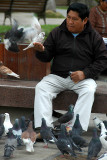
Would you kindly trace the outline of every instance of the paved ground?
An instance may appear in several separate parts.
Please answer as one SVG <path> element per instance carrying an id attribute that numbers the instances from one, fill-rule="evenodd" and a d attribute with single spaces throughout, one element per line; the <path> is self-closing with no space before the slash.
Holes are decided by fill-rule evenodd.
<path id="1" fill-rule="evenodd" d="M 43 145 L 45 145 L 41 142 L 37 142 L 34 146 L 34 153 L 27 153 L 25 150 L 25 146 L 24 148 L 20 150 L 16 149 L 14 153 L 14 157 L 10 159 L 17 160 L 46 160 L 53 160 L 56 156 L 60 154 L 60 152 L 57 148 L 55 144 L 49 144 L 49 148 L 47 149 L 43 148 Z M 15 118 L 20 118 L 20 116 L 25 115 L 27 119 L 30 116 L 33 111 L 33 109 L 16 108 L 4 107 L 0 107 L 0 113 L 4 113 L 8 112 L 10 115 L 12 123 L 14 122 Z M 13 19 L 14 18 L 18 21 L 20 25 L 28 26 L 30 23 L 33 16 L 33 13 L 16 13 L 12 14 Z M 90 125 L 89 123 L 89 128 L 88 132 L 85 133 L 84 136 L 88 141 L 90 141 L 92 134 L 92 130 L 94 126 L 93 121 L 93 117 L 96 116 L 97 116 L 103 120 L 107 120 L 106 115 L 104 114 L 93 114 L 95 113 L 91 114 Z M 5 137 L 3 137 L 0 141 L 0 160 L 2 160 L 4 159 L 3 156 L 4 151 Z M 46 19 L 46 23 L 49 24 L 61 24 L 61 22 L 65 19 Z M 2 24 L 3 20 L 3 18 L 4 14 L 0 13 L 0 25 Z M 85 154 L 87 154 L 87 148 L 85 149 L 83 149 Z M 40 24 L 44 24 L 43 20 L 40 20 Z M 103 148 L 100 154 L 104 152 L 105 151 Z M 7 19 L 6 24 L 6 25 L 10 23 L 9 22 Z"/>

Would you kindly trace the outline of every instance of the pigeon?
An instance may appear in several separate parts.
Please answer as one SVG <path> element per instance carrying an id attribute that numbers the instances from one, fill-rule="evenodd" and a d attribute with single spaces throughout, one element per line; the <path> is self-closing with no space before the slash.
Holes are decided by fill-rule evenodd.
<path id="1" fill-rule="evenodd" d="M 16 52 L 16 53 L 20 51 L 18 45 L 20 43 L 25 43 L 27 41 L 28 43 L 28 41 L 32 42 L 34 38 L 38 37 L 38 36 L 41 32 L 41 27 L 36 17 L 34 17 L 32 21 L 31 27 L 21 27 L 21 29 L 18 25 L 18 22 L 15 20 L 13 20 L 13 22 L 12 29 L 5 34 L 4 41 L 5 49 L 9 51 Z M 40 40 L 40 37 L 39 38 Z"/>
<path id="2" fill-rule="evenodd" d="M 65 131 L 66 136 L 69 140 L 74 150 L 79 150 L 77 151 L 82 152 L 82 149 L 78 146 L 80 145 L 78 145 L 73 141 L 72 136 L 70 136 L 71 129 L 68 133 L 67 128 Z"/>
<path id="3" fill-rule="evenodd" d="M 12 128 L 10 128 L 8 133 L 7 134 L 7 139 L 5 140 L 4 153 L 4 157 L 7 158 L 11 158 L 9 157 L 13 156 L 13 152 L 14 150 L 17 146 L 17 141 L 12 131 Z"/>
<path id="4" fill-rule="evenodd" d="M 11 129 L 13 126 L 13 125 L 10 120 L 10 116 L 9 113 L 5 113 L 5 115 L 4 113 L 5 119 L 3 123 L 5 131 L 4 130 L 5 136 L 8 132 L 10 127 Z"/>
<path id="5" fill-rule="evenodd" d="M 104 134 L 99 137 L 103 148 L 107 150 L 107 139 L 106 141 L 107 135 L 105 134 Z"/>
<path id="6" fill-rule="evenodd" d="M 22 50 L 26 50 L 30 48 L 34 47 L 34 42 L 37 42 L 42 43 L 45 36 L 45 32 L 40 32 L 42 33 L 38 33 L 40 34 L 34 37 L 32 42 L 30 43 L 28 47 L 27 47 Z"/>
<path id="7" fill-rule="evenodd" d="M 26 151 L 29 152 L 34 152 L 34 150 L 33 146 L 35 142 L 37 137 L 36 132 L 34 132 L 32 124 L 32 121 L 30 121 L 27 129 L 22 133 L 21 137 L 23 141 L 23 142 L 26 146 Z"/>
<path id="8" fill-rule="evenodd" d="M 88 151 L 87 160 L 91 160 L 93 157 L 97 157 L 98 153 L 101 151 L 102 147 L 102 145 L 99 138 L 97 134 L 97 130 L 95 127 L 93 130 L 93 135 L 88 147 Z"/>
<path id="9" fill-rule="evenodd" d="M 82 135 L 83 131 L 79 118 L 79 114 L 77 114 L 76 117 L 76 119 L 72 128 L 72 135 Z"/>
<path id="10" fill-rule="evenodd" d="M 22 131 L 20 127 L 19 120 L 20 119 L 15 119 L 15 124 L 14 122 L 13 126 L 12 130 L 13 128 L 13 133 L 15 136 L 17 140 L 17 147 L 19 147 L 23 145 L 22 142 L 23 144 L 22 138 L 21 140 Z"/>
<path id="11" fill-rule="evenodd" d="M 43 117 L 42 120 L 42 122 L 40 132 L 41 137 L 46 145 L 43 147 L 48 147 L 48 142 L 53 142 L 54 143 L 56 139 L 52 132 L 52 129 L 51 128 L 47 126 L 46 121 Z"/>
<path id="12" fill-rule="evenodd" d="M 21 116 L 20 121 L 19 119 L 20 127 L 23 133 L 26 129 L 27 129 L 25 116 Z"/>
<path id="13" fill-rule="evenodd" d="M 20 78 L 20 76 L 12 71 L 12 70 L 5 66 L 4 65 L 2 61 L 0 61 L 0 73 L 3 75 L 12 76 L 18 78 Z"/>
<path id="14" fill-rule="evenodd" d="M 94 117 L 93 120 L 95 126 L 99 131 L 100 129 L 100 125 L 98 125 L 102 122 L 104 122 L 97 117 Z"/>
<path id="15" fill-rule="evenodd" d="M 103 135 L 105 135 L 107 133 L 107 129 L 105 127 L 104 123 L 102 121 L 99 125 L 101 126 L 101 131 L 100 136 Z"/>
<path id="16" fill-rule="evenodd" d="M 69 134 L 73 141 L 79 148 L 83 148 L 88 146 L 88 142 L 82 137 L 79 135 L 72 135 L 72 129 L 71 131 L 70 129 Z"/>
<path id="17" fill-rule="evenodd" d="M 4 132 L 4 127 L 3 122 L 4 114 L 0 114 L 0 140 Z"/>
<path id="18" fill-rule="evenodd" d="M 74 106 L 72 103 L 70 106 L 69 104 L 68 111 L 69 112 L 67 112 L 55 121 L 53 123 L 54 126 L 60 126 L 60 124 L 66 123 L 73 119 L 74 115 Z"/>
<path id="19" fill-rule="evenodd" d="M 99 157 L 98 158 L 97 160 L 107 160 L 107 152 L 106 152 Z"/>
<path id="20" fill-rule="evenodd" d="M 61 131 L 59 135 L 57 140 L 55 142 L 57 147 L 63 155 L 66 154 L 68 154 L 74 157 L 77 157 L 75 153 L 71 143 L 66 135 L 66 128 L 64 124 L 61 124 Z"/>

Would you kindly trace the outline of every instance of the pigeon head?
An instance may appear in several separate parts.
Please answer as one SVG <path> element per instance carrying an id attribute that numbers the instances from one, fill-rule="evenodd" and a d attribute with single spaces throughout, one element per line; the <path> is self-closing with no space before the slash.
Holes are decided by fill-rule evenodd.
<path id="1" fill-rule="evenodd" d="M 68 110 L 71 112 L 73 112 L 74 108 L 74 105 L 72 103 L 70 106 L 69 104 Z"/>
<path id="2" fill-rule="evenodd" d="M 12 154 L 14 150 L 14 146 L 9 146 L 7 143 L 4 148 L 4 157 L 8 158 L 11 157 Z"/>

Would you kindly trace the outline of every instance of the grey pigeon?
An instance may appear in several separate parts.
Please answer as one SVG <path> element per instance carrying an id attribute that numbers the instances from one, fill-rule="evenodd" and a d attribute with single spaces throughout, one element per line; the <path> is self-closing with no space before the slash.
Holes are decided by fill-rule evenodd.
<path id="1" fill-rule="evenodd" d="M 23 133 L 27 128 L 26 124 L 26 120 L 25 116 L 21 116 L 20 120 L 19 121 L 20 127 Z"/>
<path id="2" fill-rule="evenodd" d="M 7 139 L 5 140 L 4 153 L 4 157 L 7 158 L 11 158 L 9 157 L 13 156 L 13 152 L 14 150 L 17 146 L 17 141 L 12 131 L 12 128 L 10 128 L 8 133 L 7 134 Z"/>
<path id="3" fill-rule="evenodd" d="M 82 135 L 83 130 L 79 119 L 79 114 L 77 114 L 76 117 L 76 119 L 72 128 L 72 135 Z"/>
<path id="4" fill-rule="evenodd" d="M 74 106 L 72 103 L 70 106 L 69 104 L 68 111 L 66 113 L 59 118 L 57 119 L 59 120 L 54 121 L 53 124 L 55 126 L 60 126 L 60 124 L 66 123 L 73 119 L 74 115 Z"/>
<path id="5" fill-rule="evenodd" d="M 88 147 L 88 151 L 87 160 L 91 160 L 93 157 L 97 157 L 98 153 L 100 152 L 102 148 L 102 144 L 101 143 L 98 135 L 97 134 L 97 130 L 95 127 L 93 130 L 93 135 Z"/>
<path id="6" fill-rule="evenodd" d="M 52 132 L 51 128 L 47 126 L 46 121 L 43 117 L 42 120 L 42 122 L 40 132 L 40 134 L 43 140 L 46 145 L 45 147 L 48 147 L 48 143 L 51 142 L 55 142 L 56 139 Z"/>
<path id="7" fill-rule="evenodd" d="M 21 138 L 22 132 L 19 122 L 19 119 L 15 119 L 15 122 L 14 122 L 12 130 L 13 130 L 13 134 L 14 134 L 17 140 L 17 147 L 19 147 L 23 145 L 23 142 Z"/>
<path id="8" fill-rule="evenodd" d="M 76 155 L 73 148 L 71 143 L 66 135 L 66 130 L 65 125 L 61 124 L 61 131 L 56 142 L 55 142 L 57 146 L 57 147 L 61 152 L 63 155 L 66 154 L 68 154 L 74 157 L 76 157 Z"/>
<path id="9" fill-rule="evenodd" d="M 78 135 L 72 135 L 72 130 L 70 130 L 69 133 L 70 136 L 76 145 L 81 148 L 89 146 L 88 145 L 88 143 L 82 136 Z"/>
<path id="10" fill-rule="evenodd" d="M 67 130 L 65 130 L 66 137 L 68 138 L 74 150 L 79 150 L 77 151 L 82 152 L 82 150 L 79 145 L 76 144 L 72 138 L 71 134 L 70 136 L 71 129 L 68 133 Z"/>
<path id="11" fill-rule="evenodd" d="M 1 138 L 4 132 L 4 127 L 3 122 L 4 114 L 0 114 L 0 138 Z"/>

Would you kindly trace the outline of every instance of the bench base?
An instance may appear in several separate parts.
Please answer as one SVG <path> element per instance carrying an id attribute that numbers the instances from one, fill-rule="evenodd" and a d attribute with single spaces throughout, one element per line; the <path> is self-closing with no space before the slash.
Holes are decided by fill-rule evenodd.
<path id="1" fill-rule="evenodd" d="M 0 106 L 17 107 L 29 108 L 33 108 L 34 106 L 34 105 L 35 87 L 39 81 L 28 81 L 4 79 L 0 79 Z M 107 113 L 107 82 L 105 82 L 97 81 L 98 86 L 95 95 L 95 100 L 92 108 L 92 112 L 95 113 Z M 74 105 L 78 97 L 73 91 L 62 91 L 53 101 L 53 109 L 56 110 L 68 110 L 68 106 L 72 103 Z"/>

